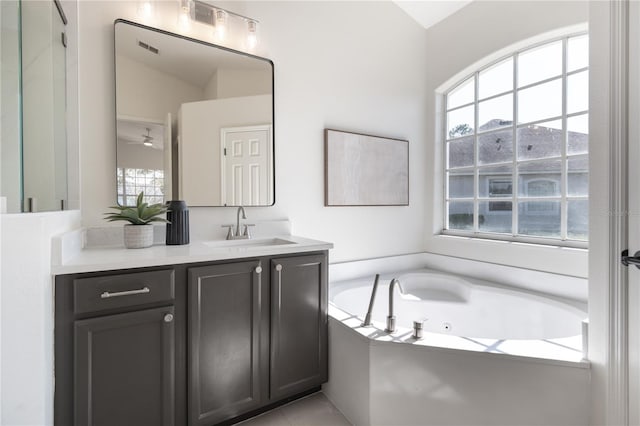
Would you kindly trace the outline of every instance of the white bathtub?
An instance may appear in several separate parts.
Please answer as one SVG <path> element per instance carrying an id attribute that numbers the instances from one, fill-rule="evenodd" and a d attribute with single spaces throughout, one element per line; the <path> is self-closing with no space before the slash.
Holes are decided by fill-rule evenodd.
<path id="1" fill-rule="evenodd" d="M 465 278 L 429 270 L 398 274 L 399 284 L 394 291 L 394 312 L 399 327 L 411 328 L 414 320 L 424 321 L 424 331 L 443 333 L 462 337 L 496 339 L 553 339 L 580 336 L 582 331 L 582 321 L 587 317 L 586 313 L 571 305 L 546 297 L 505 288 L 470 278 Z M 364 318 L 372 292 L 373 276 L 368 279 L 356 280 L 332 285 L 330 296 L 331 303 L 345 312 Z M 372 318 L 383 325 L 388 314 L 388 287 L 390 276 L 386 276 L 379 283 Z M 575 356 L 582 356 L 578 347 Z M 581 338 L 576 343 L 581 344 Z"/>
<path id="2" fill-rule="evenodd" d="M 361 327 L 371 293 L 373 277 L 330 283 L 330 379 L 324 392 L 355 425 L 565 425 L 588 424 L 589 363 L 583 360 L 581 331 L 586 314 L 578 305 L 524 291 L 519 291 L 480 280 L 427 270 L 386 274 L 381 277 L 373 311 L 373 327 Z M 394 276 L 399 279 L 401 289 L 395 288 L 394 308 L 398 329 L 393 335 L 384 331 L 388 307 L 388 283 Z M 413 320 L 424 320 L 424 339 L 412 339 Z"/>

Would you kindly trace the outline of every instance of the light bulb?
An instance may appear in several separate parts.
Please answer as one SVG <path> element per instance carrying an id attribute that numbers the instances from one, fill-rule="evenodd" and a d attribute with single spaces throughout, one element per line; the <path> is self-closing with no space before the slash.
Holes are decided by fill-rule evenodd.
<path id="1" fill-rule="evenodd" d="M 151 147 L 154 145 L 150 142 L 148 141 L 145 141 L 144 143 L 143 141 L 143 145 L 147 147 Z"/>
<path id="2" fill-rule="evenodd" d="M 256 46 L 258 41 L 257 36 L 257 24 L 255 21 L 251 20 L 247 22 L 248 26 L 248 35 L 247 40 L 249 48 L 252 49 Z"/>
<path id="3" fill-rule="evenodd" d="M 186 30 L 190 29 L 191 25 L 190 14 L 189 10 L 181 8 L 178 18 L 178 25 L 181 30 Z"/>
<path id="4" fill-rule="evenodd" d="M 153 13 L 153 5 L 151 1 L 149 0 L 145 0 L 147 1 L 143 1 L 139 2 L 138 9 L 138 14 L 141 18 L 146 19 L 148 19 L 152 17 Z"/>
<path id="5" fill-rule="evenodd" d="M 221 40 L 225 38 L 227 27 L 227 13 L 222 10 L 216 10 L 216 14 L 215 27 L 216 36 Z"/>

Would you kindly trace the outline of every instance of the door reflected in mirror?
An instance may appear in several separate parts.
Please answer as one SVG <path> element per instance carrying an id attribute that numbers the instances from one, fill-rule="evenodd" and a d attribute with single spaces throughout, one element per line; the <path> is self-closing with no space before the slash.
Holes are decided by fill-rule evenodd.
<path id="1" fill-rule="evenodd" d="M 273 77 L 273 63 L 269 60 L 123 20 L 117 20 L 115 24 L 116 111 L 117 125 L 117 202 L 124 205 L 133 203 L 137 194 L 143 190 L 148 202 L 153 203 L 177 199 L 185 200 L 189 206 L 266 206 L 274 204 Z"/>

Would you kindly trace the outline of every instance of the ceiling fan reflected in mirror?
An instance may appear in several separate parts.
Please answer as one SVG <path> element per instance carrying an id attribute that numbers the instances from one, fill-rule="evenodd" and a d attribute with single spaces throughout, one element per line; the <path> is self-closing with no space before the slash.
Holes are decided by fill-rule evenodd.
<path id="1" fill-rule="evenodd" d="M 124 146 L 133 146 L 137 145 L 162 151 L 164 148 L 164 141 L 165 129 L 162 124 L 153 122 L 146 120 L 142 121 L 126 119 L 118 119 L 117 134 L 118 143 Z"/>
<path id="2" fill-rule="evenodd" d="M 143 137 L 143 141 L 142 143 L 144 146 L 151 147 L 153 146 L 153 139 L 154 139 L 150 134 L 151 129 L 147 127 L 146 129 L 147 133 L 146 135 L 140 135 Z"/>

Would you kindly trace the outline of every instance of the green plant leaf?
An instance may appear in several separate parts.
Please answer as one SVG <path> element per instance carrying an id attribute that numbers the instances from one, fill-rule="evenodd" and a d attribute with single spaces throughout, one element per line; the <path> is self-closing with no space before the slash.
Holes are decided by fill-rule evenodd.
<path id="1" fill-rule="evenodd" d="M 136 206 L 111 206 L 110 208 L 117 211 L 104 213 L 106 221 L 127 221 L 135 225 L 144 225 L 153 222 L 169 222 L 165 219 L 158 216 L 165 214 L 167 210 L 166 205 L 159 203 L 150 205 L 144 201 L 143 203 L 144 192 L 140 192 L 137 197 L 136 202 Z"/>

